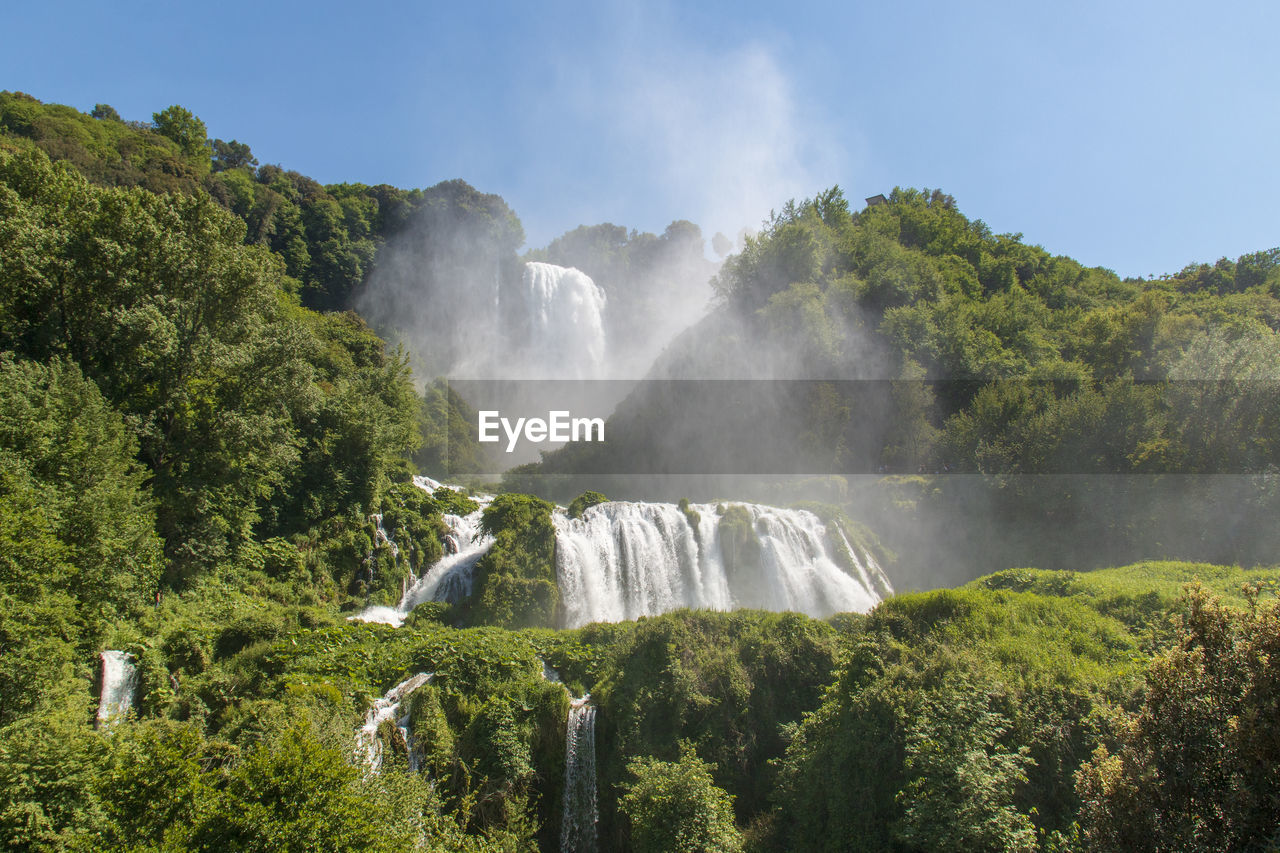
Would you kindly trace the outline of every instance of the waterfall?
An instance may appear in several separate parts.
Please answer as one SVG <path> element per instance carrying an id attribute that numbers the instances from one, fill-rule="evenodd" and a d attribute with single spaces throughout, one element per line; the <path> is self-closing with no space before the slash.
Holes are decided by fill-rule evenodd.
<path id="1" fill-rule="evenodd" d="M 606 335 L 604 323 L 605 295 L 589 276 L 574 268 L 566 268 L 547 263 L 528 262 L 523 277 L 525 308 L 528 325 L 527 343 L 519 357 L 499 367 L 507 371 L 518 365 L 518 371 L 530 378 L 590 379 L 603 377 L 606 352 Z"/>
<path id="2" fill-rule="evenodd" d="M 383 747 L 377 735 L 380 725 L 387 720 L 394 720 L 405 741 L 411 770 L 417 770 L 417 761 L 408 722 L 408 714 L 400 715 L 403 700 L 431 679 L 433 673 L 420 673 L 393 686 L 383 697 L 376 700 L 366 714 L 364 725 L 357 731 L 356 738 L 358 752 L 373 771 L 381 768 Z"/>
<path id="3" fill-rule="evenodd" d="M 136 687 L 136 671 L 132 656 L 124 652 L 115 650 L 102 651 L 100 656 L 102 673 L 100 699 L 97 715 L 97 720 L 100 726 L 128 713 L 132 706 Z"/>
<path id="4" fill-rule="evenodd" d="M 743 504 L 760 550 L 747 567 L 728 565 L 720 543 L 720 504 L 691 505 L 689 515 L 673 504 L 608 502 L 587 509 L 579 520 L 557 511 L 557 571 L 566 627 L 578 627 L 592 621 L 624 621 L 684 607 L 726 610 L 741 607 L 799 611 L 818 617 L 846 611 L 867 612 L 891 589 L 871 554 L 856 551 L 840 531 L 857 577 L 846 571 L 821 519 L 807 511 Z"/>
<path id="5" fill-rule="evenodd" d="M 812 512 L 750 504 L 690 504 L 688 512 L 673 504 L 616 501 L 589 507 L 579 519 L 570 519 L 562 509 L 555 512 L 557 580 L 563 605 L 562 625 L 572 628 L 596 621 L 613 622 L 632 620 L 684 607 L 720 610 L 747 608 L 801 612 L 820 618 L 839 612 L 866 612 L 894 590 L 871 552 L 854 546 L 840 525 L 829 526 Z M 473 568 L 494 541 L 480 533 L 482 514 L 492 497 L 478 496 L 479 510 L 465 516 L 444 515 L 449 531 L 444 538 L 446 554 L 406 591 L 397 607 L 372 606 L 353 619 L 399 625 L 416 605 L 429 601 L 458 602 L 471 594 Z M 722 546 L 719 522 L 728 505 L 748 521 L 755 549 L 747 560 Z M 419 477 L 416 483 L 431 492 L 441 484 Z"/>
<path id="6" fill-rule="evenodd" d="M 571 702 L 566 731 L 566 746 L 561 843 L 562 853 L 588 853 L 597 849 L 596 825 L 598 820 L 596 792 L 595 727 L 596 710 L 588 694 Z"/>
<path id="7" fill-rule="evenodd" d="M 493 542 L 492 538 L 480 532 L 483 511 L 490 501 L 482 498 L 480 508 L 465 516 L 447 514 L 442 517 L 450 529 L 444 540 L 446 555 L 434 565 L 408 591 L 396 609 L 403 617 L 419 604 L 428 601 L 456 602 L 470 595 L 473 569 L 476 562 L 486 553 Z"/>
<path id="8" fill-rule="evenodd" d="M 850 543 L 843 529 L 839 529 L 840 538 L 855 568 L 864 587 L 875 592 L 880 599 L 894 594 L 894 590 L 888 578 L 873 556 L 868 552 L 859 553 Z"/>
<path id="9" fill-rule="evenodd" d="M 492 496 L 476 496 L 477 510 L 465 516 L 446 514 L 442 517 L 449 529 L 444 538 L 445 555 L 409 587 L 396 607 L 371 606 L 352 619 L 368 622 L 376 622 L 399 626 L 416 605 L 429 601 L 457 602 L 471 594 L 472 569 L 493 543 L 493 538 L 480 533 L 482 512 L 492 500 Z M 414 484 L 430 493 L 442 484 L 425 477 L 415 477 Z"/>

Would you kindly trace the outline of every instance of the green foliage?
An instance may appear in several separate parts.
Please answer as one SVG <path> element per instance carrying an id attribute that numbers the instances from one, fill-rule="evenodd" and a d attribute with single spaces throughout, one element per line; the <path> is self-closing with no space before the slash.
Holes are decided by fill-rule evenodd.
<path id="1" fill-rule="evenodd" d="M 494 537 L 496 541 L 474 567 L 473 594 L 468 606 L 469 620 L 474 624 L 489 624 L 512 628 L 554 625 L 559 608 L 555 563 L 555 530 L 551 516 L 553 505 L 536 497 L 516 494 L 498 495 L 484 511 L 481 527 L 483 532 Z"/>
<path id="2" fill-rule="evenodd" d="M 894 828 L 895 838 L 908 848 L 922 850 L 1035 851 L 1037 838 L 1030 818 L 1016 809 L 1013 798 L 1019 786 L 1028 783 L 1026 768 L 1031 762 L 1028 746 L 1013 749 L 1001 742 L 1009 732 L 1010 721 L 968 684 L 957 688 L 945 688 L 930 696 L 906 733 L 903 766 L 908 782 L 896 797 L 904 812 Z"/>
<path id="3" fill-rule="evenodd" d="M 194 160 L 208 162 L 213 154 L 213 148 L 208 138 L 206 125 L 188 110 L 178 105 L 173 105 L 161 111 L 153 114 L 153 122 L 157 132 L 177 143 L 184 154 Z"/>
<path id="4" fill-rule="evenodd" d="M 822 706 L 796 729 L 781 770 L 776 796 L 780 809 L 773 843 L 785 849 L 827 849 L 831 839 L 857 839 L 852 849 L 928 850 L 954 845 L 970 849 L 1031 849 L 1035 831 L 1066 831 L 1076 816 L 1073 774 L 1100 736 L 1099 708 L 1128 694 L 1137 644 L 1120 624 L 1073 600 L 1044 598 L 1031 594 L 963 590 L 899 596 L 882 603 L 869 618 L 851 626 L 848 653 Z"/>
<path id="5" fill-rule="evenodd" d="M 1260 584 L 1246 588 L 1247 609 L 1227 608 L 1201 586 L 1190 586 L 1176 644 L 1153 660 L 1147 672 L 1147 688 L 1142 707 L 1131 713 L 1120 712 L 1112 746 L 1101 745 L 1076 777 L 1081 800 L 1081 838 L 1090 850 L 1257 850 L 1280 842 L 1280 758 L 1272 722 L 1280 711 L 1280 679 L 1276 664 L 1280 631 L 1280 604 L 1259 602 Z"/>
<path id="6" fill-rule="evenodd" d="M 336 514 L 369 508 L 393 458 L 414 445 L 414 398 L 404 361 L 384 354 L 382 343 L 354 318 L 320 318 L 290 303 L 277 261 L 266 250 L 242 245 L 243 225 L 203 195 L 159 197 L 137 190 L 100 190 L 37 154 L 0 155 L 0 250 L 5 254 L 0 345 L 35 359 L 70 358 L 126 417 L 136 437 L 158 504 L 158 524 L 171 562 L 167 580 L 176 584 L 245 547 L 263 514 L 274 531 L 293 532 Z"/>
<path id="7" fill-rule="evenodd" d="M 103 840 L 106 845 L 120 849 L 133 845 L 143 849 L 176 847 L 186 840 L 187 828 L 183 825 L 191 816 L 198 802 L 214 795 L 204 762 L 210 758 L 203 736 L 196 726 L 166 721 L 150 721 L 133 726 L 119 727 L 112 740 L 105 767 L 95 781 L 107 820 Z"/>
<path id="8" fill-rule="evenodd" d="M 604 495 L 595 491 L 586 491 L 581 494 L 571 502 L 568 508 L 568 517 L 576 519 L 581 517 L 583 512 L 590 507 L 598 504 L 607 502 L 608 498 Z"/>
<path id="9" fill-rule="evenodd" d="M 593 694 L 600 710 L 597 734 L 600 789 L 605 792 L 624 780 L 626 763 L 639 755 L 674 762 L 680 754 L 679 741 L 688 740 L 715 768 L 715 783 L 735 797 L 739 820 L 744 825 L 766 810 L 775 772 L 771 762 L 780 757 L 786 745 L 781 727 L 798 722 L 803 714 L 816 707 L 831 676 L 835 652 L 835 634 L 827 625 L 800 615 L 736 611 L 730 614 L 678 611 L 642 621 L 608 638 L 609 658 Z M 622 844 L 610 801 L 601 807 L 601 832 L 604 845 Z"/>
<path id="10" fill-rule="evenodd" d="M 627 764 L 627 771 L 633 779 L 624 784 L 619 806 L 631 825 L 631 848 L 639 853 L 660 853 L 664 851 L 737 851 L 742 849 L 742 838 L 734 824 L 733 797 L 714 784 L 709 766 L 698 758 L 695 749 L 683 743 L 678 761 L 666 762 L 651 758 L 635 758 Z"/>
<path id="11" fill-rule="evenodd" d="M 103 808 L 92 792 L 92 784 L 104 753 L 102 740 L 86 724 L 90 711 L 85 693 L 71 694 L 53 713 L 26 717 L 0 728 L 0 784 L 6 794 L 0 802 L 0 846 L 12 851 L 63 851 L 79 848 L 77 842 L 91 836 L 103 826 Z"/>
<path id="12" fill-rule="evenodd" d="M 213 171 L 218 172 L 234 169 L 254 167 L 258 166 L 258 161 L 252 154 L 248 145 L 233 139 L 229 143 L 219 139 L 213 139 L 212 143 L 213 157 Z"/>
<path id="13" fill-rule="evenodd" d="M 40 156 L 0 159 L 0 174 L 9 221 L 23 220 L 27 227 L 4 234 L 3 252 L 25 261 L 7 268 L 3 345 L 40 359 L 62 355 L 73 359 L 131 419 L 159 501 L 159 523 L 170 555 L 179 565 L 221 558 L 230 544 L 247 537 L 256 497 L 269 493 L 283 467 L 295 459 L 275 394 L 289 394 L 298 385 L 293 361 L 264 323 L 278 305 L 271 258 L 240 245 L 237 223 L 203 197 L 157 197 L 141 191 L 94 190 L 65 170 L 55 170 Z M 66 252 L 46 254 L 49 240 L 67 241 Z"/>
<path id="14" fill-rule="evenodd" d="M 435 849 L 482 849 L 478 839 L 468 839 L 457 824 L 439 813 L 440 801 L 422 778 L 400 774 L 368 778 L 350 762 L 348 750 L 332 742 L 333 736 L 308 721 L 284 724 L 243 755 L 203 736 L 191 726 L 157 722 L 121 729 L 111 741 L 106 771 L 94 781 L 107 818 L 101 840 L 110 848 L 202 850 L 409 850 L 422 841 Z"/>
<path id="15" fill-rule="evenodd" d="M 192 829 L 190 847 L 196 850 L 312 851 L 400 850 L 412 843 L 411 827 L 402 822 L 387 824 L 393 817 L 384 798 L 369 797 L 371 786 L 362 785 L 360 773 L 341 750 L 323 744 L 303 726 L 288 729 L 234 767 L 224 787 Z M 426 801 L 426 791 L 419 791 L 417 797 Z"/>
<path id="16" fill-rule="evenodd" d="M 432 495 L 435 503 L 441 512 L 461 516 L 469 515 L 479 509 L 479 504 L 464 493 L 452 488 L 441 486 L 435 490 Z"/>
<path id="17" fill-rule="evenodd" d="M 300 283 L 302 303 L 319 311 L 351 308 L 352 297 L 371 271 L 379 248 L 405 230 L 414 219 L 428 233 L 437 253 L 457 250 L 465 221 L 491 227 L 495 238 L 512 255 L 524 238 L 518 220 L 497 196 L 479 194 L 462 181 L 449 181 L 427 190 L 404 190 L 385 185 L 339 184 L 326 187 L 301 174 L 270 165 L 259 167 L 247 143 L 208 139 L 206 125 L 185 108 L 174 105 L 154 114 L 152 123 L 124 122 L 110 105 L 98 104 L 91 116 L 62 105 L 44 104 L 24 93 L 0 92 L 0 142 L 5 147 L 39 148 L 54 161 L 65 161 L 97 185 L 145 188 L 153 192 L 193 194 L 202 189 L 245 223 L 244 242 L 265 245 L 282 258 L 288 275 Z"/>
<path id="18" fill-rule="evenodd" d="M 195 191 L 210 169 L 204 151 L 184 152 L 178 143 L 144 123 L 123 121 L 110 105 L 98 104 L 90 116 L 64 105 L 45 104 L 22 92 L 0 92 L 0 146 L 14 150 L 39 149 L 54 160 L 67 162 L 95 183 L 110 186 L 140 186 L 157 193 Z"/>
<path id="19" fill-rule="evenodd" d="M 94 657 L 112 620 L 138 613 L 149 601 L 159 579 L 160 554 L 151 502 L 143 486 L 143 472 L 133 459 L 136 445 L 123 422 L 73 364 L 56 360 L 47 366 L 21 361 L 0 353 L 0 648 L 0 726 L 47 703 L 66 702 L 66 690 L 84 689 L 84 663 Z"/>

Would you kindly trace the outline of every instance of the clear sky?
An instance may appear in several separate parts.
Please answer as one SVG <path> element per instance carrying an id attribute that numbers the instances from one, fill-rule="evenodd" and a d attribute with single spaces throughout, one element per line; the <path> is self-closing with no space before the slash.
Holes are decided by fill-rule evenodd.
<path id="1" fill-rule="evenodd" d="M 99 101 L 138 121 L 175 102 L 200 115 L 212 136 L 247 142 L 261 161 L 278 163 L 327 183 L 350 181 L 424 187 L 455 176 L 504 197 L 523 220 L 532 247 L 574 227 L 606 221 L 659 233 L 672 219 L 691 219 L 709 234 L 758 225 L 771 208 L 838 183 L 853 201 L 900 186 L 941 188 L 998 232 L 1021 231 L 1026 241 L 1129 276 L 1174 272 L 1188 264 L 1280 245 L 1280 49 L 1280 2 L 1202 2 L 857 2 L 614 3 L 610 2 L 433 3 L 429 2 L 194 3 L 51 0 L 6 8 L 0 86 L 88 111 Z"/>

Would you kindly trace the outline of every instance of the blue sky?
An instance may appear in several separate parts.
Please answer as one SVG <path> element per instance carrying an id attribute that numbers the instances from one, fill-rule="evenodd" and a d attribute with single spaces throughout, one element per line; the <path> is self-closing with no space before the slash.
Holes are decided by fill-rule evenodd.
<path id="1" fill-rule="evenodd" d="M 0 87 L 88 110 L 97 102 L 111 103 L 126 118 L 142 120 L 176 102 L 203 118 L 212 136 L 247 142 L 262 162 L 276 162 L 327 183 L 341 180 L 423 187 L 455 176 L 503 197 L 520 214 L 532 247 L 578 225 L 606 221 L 655 232 L 679 217 L 731 234 L 759 223 L 771 208 L 838 183 L 853 201 L 900 185 L 944 189 L 966 214 L 1054 251 L 1131 276 L 1173 272 L 1188 264 L 1280 245 L 1280 50 L 1280 3 L 1076 2 L 699 3 L 431 3 L 188 4 L 94 1 L 20 4 L 6 10 L 6 45 L 0 53 Z"/>

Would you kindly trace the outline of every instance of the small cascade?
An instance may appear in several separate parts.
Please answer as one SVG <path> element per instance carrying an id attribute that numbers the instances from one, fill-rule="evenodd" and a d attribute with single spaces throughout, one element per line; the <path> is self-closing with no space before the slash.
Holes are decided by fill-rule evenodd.
<path id="1" fill-rule="evenodd" d="M 442 483 L 424 475 L 415 475 L 413 478 L 414 485 L 430 494 L 432 494 L 440 488 L 446 488 L 458 492 L 465 492 L 464 488 L 460 486 L 447 484 Z"/>
<path id="2" fill-rule="evenodd" d="M 566 731 L 566 746 L 561 843 L 562 853 L 590 853 L 597 849 L 597 824 L 598 820 L 595 742 L 595 725 L 596 711 L 588 694 L 571 702 Z"/>
<path id="3" fill-rule="evenodd" d="M 493 538 L 480 533 L 483 510 L 492 500 L 492 496 L 480 495 L 473 498 L 479 505 L 476 511 L 464 516 L 446 514 L 442 517 L 449 531 L 443 538 L 445 556 L 432 566 L 405 591 L 397 607 L 375 606 L 367 608 L 354 618 L 366 622 L 376 622 L 399 626 L 416 605 L 430 601 L 457 602 L 471 594 L 472 569 L 493 543 Z M 414 484 L 430 493 L 442 485 L 426 477 L 414 477 Z"/>
<path id="4" fill-rule="evenodd" d="M 378 729 L 385 720 L 393 720 L 405 739 L 408 750 L 410 770 L 416 770 L 418 765 L 407 714 L 401 715 L 401 705 L 408 696 L 433 678 L 433 673 L 420 673 L 392 687 L 383 697 L 377 699 L 366 714 L 365 723 L 356 735 L 358 753 L 373 771 L 381 768 L 383 746 L 377 735 Z"/>
<path id="5" fill-rule="evenodd" d="M 114 650 L 107 650 L 100 653 L 101 669 L 101 688 L 97 719 L 99 726 L 126 715 L 132 707 L 136 689 L 137 673 L 132 656 L 122 651 Z"/>
<path id="6" fill-rule="evenodd" d="M 724 610 L 747 607 L 800 611 L 819 618 L 838 612 L 871 610 L 891 588 L 870 554 L 861 554 L 843 540 L 856 566 L 855 575 L 844 570 L 823 521 L 811 512 L 742 503 L 759 549 L 750 561 L 726 560 L 720 538 L 720 504 L 690 505 L 688 514 L 674 504 L 611 502 L 588 508 L 578 520 L 558 511 L 554 519 L 557 530 L 557 576 L 563 602 L 565 627 L 578 627 L 593 621 L 624 621 L 685 607 Z"/>
<path id="7" fill-rule="evenodd" d="M 875 592 L 881 599 L 894 595 L 895 591 L 887 576 L 873 555 L 867 551 L 860 552 L 851 545 L 843 529 L 839 529 L 840 536 L 846 550 L 854 564 L 855 568 L 864 587 Z"/>
<path id="8" fill-rule="evenodd" d="M 480 532 L 483 511 L 490 499 L 477 499 L 481 506 L 474 512 L 465 516 L 447 514 L 442 517 L 450 529 L 445 538 L 446 555 L 431 568 L 404 596 L 397 609 L 405 616 L 418 604 L 428 601 L 456 602 L 471 594 L 472 571 L 476 562 L 486 553 L 493 542 L 492 538 Z"/>

